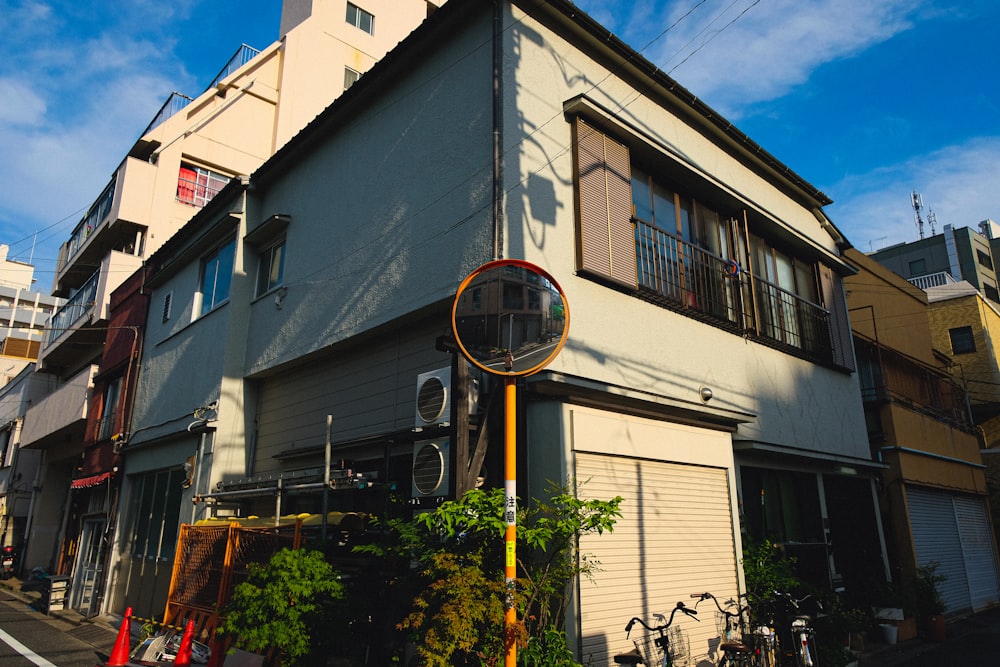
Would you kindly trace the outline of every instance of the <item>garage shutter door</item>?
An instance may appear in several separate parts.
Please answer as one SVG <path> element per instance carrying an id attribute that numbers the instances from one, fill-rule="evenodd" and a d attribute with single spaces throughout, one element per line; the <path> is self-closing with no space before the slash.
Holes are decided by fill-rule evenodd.
<path id="1" fill-rule="evenodd" d="M 580 581 L 582 647 L 581 662 L 588 665 L 612 665 L 612 656 L 633 646 L 623 630 L 629 618 L 636 616 L 651 621 L 654 613 L 667 612 L 680 600 L 691 606 L 690 593 L 710 591 L 723 600 L 735 595 L 738 587 L 728 478 L 726 469 L 581 453 L 577 455 L 577 480 L 583 480 L 580 496 L 605 499 L 622 495 L 622 516 L 612 533 L 583 539 L 580 552 L 594 556 L 601 568 L 592 581 Z M 674 621 L 679 630 L 675 654 L 675 666 L 696 665 L 707 659 L 717 659 L 718 634 L 714 615 L 705 602 L 698 607 L 702 623 L 678 614 Z"/>
<path id="2" fill-rule="evenodd" d="M 938 572 L 947 578 L 941 585 L 942 596 L 950 613 L 972 610 L 978 611 L 1000 602 L 1000 593 L 992 545 L 992 538 L 984 503 L 981 499 L 907 486 L 907 496 L 912 530 L 918 563 L 922 566 L 935 561 L 940 564 Z"/>

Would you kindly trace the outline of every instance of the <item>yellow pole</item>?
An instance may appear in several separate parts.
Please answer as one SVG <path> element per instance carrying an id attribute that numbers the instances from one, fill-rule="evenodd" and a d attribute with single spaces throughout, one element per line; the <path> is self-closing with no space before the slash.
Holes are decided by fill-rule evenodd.
<path id="1" fill-rule="evenodd" d="M 516 377 L 506 376 L 505 381 L 505 515 L 506 522 L 505 541 L 505 581 L 506 585 L 505 638 L 507 649 L 505 660 L 505 667 L 515 667 L 517 650 L 516 635 L 517 612 L 515 605 L 516 571 L 516 392 Z"/>

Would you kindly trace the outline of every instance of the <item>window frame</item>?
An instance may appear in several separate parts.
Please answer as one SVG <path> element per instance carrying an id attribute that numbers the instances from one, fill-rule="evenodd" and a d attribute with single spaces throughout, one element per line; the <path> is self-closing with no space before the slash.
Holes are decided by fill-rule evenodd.
<path id="1" fill-rule="evenodd" d="M 176 200 L 182 203 L 197 207 L 202 208 L 212 199 L 232 180 L 232 176 L 189 162 L 182 161 L 179 168 L 177 180 Z"/>
<path id="2" fill-rule="evenodd" d="M 286 237 L 283 235 L 258 250 L 257 277 L 255 285 L 255 298 L 261 297 L 281 287 L 284 283 L 284 267 L 287 250 Z M 276 278 L 272 277 L 274 269 L 274 261 L 277 254 L 278 274 Z"/>
<path id="3" fill-rule="evenodd" d="M 346 22 L 349 24 L 370 35 L 374 35 L 374 22 L 375 18 L 372 13 L 351 2 L 347 2 L 346 13 Z M 368 24 L 366 28 L 364 24 Z"/>
<path id="4" fill-rule="evenodd" d="M 237 239 L 234 235 L 227 240 L 215 246 L 213 250 L 202 256 L 200 263 L 199 285 L 196 297 L 196 306 L 193 310 L 193 319 L 197 320 L 228 302 L 231 296 L 232 280 L 235 267 Z M 206 293 L 210 274 L 212 278 L 211 290 L 212 298 L 206 300 Z M 221 271 L 228 265 L 228 273 Z M 220 275 L 223 279 L 220 283 Z"/>
<path id="5" fill-rule="evenodd" d="M 953 354 L 968 354 L 977 352 L 975 334 L 971 326 L 952 327 L 948 331 Z"/>
<path id="6" fill-rule="evenodd" d="M 346 91 L 356 83 L 361 78 L 361 72 L 345 66 L 344 71 L 344 90 Z"/>

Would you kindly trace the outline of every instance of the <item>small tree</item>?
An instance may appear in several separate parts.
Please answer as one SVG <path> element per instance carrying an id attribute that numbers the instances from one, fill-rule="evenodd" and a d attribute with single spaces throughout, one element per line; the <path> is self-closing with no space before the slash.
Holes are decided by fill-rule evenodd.
<path id="1" fill-rule="evenodd" d="M 408 586 L 401 588 L 413 594 L 412 605 L 397 627 L 411 634 L 424 667 L 501 665 L 508 641 L 518 642 L 520 664 L 540 667 L 568 667 L 575 665 L 563 634 L 567 585 L 578 575 L 588 576 L 598 567 L 596 562 L 576 555 L 576 543 L 581 535 L 612 530 L 619 513 L 620 497 L 608 501 L 581 500 L 562 489 L 553 489 L 551 499 L 519 507 L 517 531 L 518 577 L 515 598 L 519 621 L 512 637 L 504 637 L 504 516 L 505 494 L 503 489 L 469 491 L 457 500 L 446 502 L 431 512 L 418 515 L 412 522 L 394 520 L 381 522 L 388 541 L 377 545 L 365 545 L 357 549 L 380 556 L 401 556 L 417 563 Z"/>
<path id="2" fill-rule="evenodd" d="M 222 631 L 233 636 L 239 646 L 255 652 L 264 652 L 273 648 L 280 651 L 283 665 L 290 666 L 316 664 L 309 658 L 315 639 L 323 629 L 327 602 L 343 597 L 343 589 L 335 571 L 321 552 L 308 549 L 291 550 L 286 548 L 275 553 L 266 565 L 251 564 L 249 578 L 236 587 L 230 601 L 224 610 L 225 618 Z"/>

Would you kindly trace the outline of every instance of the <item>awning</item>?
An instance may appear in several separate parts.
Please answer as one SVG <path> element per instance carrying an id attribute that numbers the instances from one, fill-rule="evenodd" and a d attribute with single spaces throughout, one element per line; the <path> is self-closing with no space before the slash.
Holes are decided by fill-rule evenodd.
<path id="1" fill-rule="evenodd" d="M 112 472 L 103 472 L 103 473 L 75 479 L 71 483 L 71 488 L 83 488 L 92 487 L 100 484 L 112 476 Z"/>

